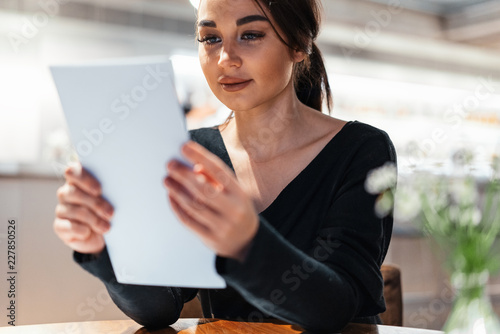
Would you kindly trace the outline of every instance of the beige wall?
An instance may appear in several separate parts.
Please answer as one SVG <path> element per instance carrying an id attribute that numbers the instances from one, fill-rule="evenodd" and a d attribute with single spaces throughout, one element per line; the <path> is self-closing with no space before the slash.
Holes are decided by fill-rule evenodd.
<path id="1" fill-rule="evenodd" d="M 7 229 L 8 219 L 13 218 L 17 219 L 17 231 L 16 268 L 17 272 L 16 291 L 16 325 L 44 323 L 115 319 L 126 318 L 111 301 L 103 285 L 73 262 L 71 252 L 53 233 L 52 224 L 56 202 L 56 190 L 64 181 L 54 178 L 0 178 L 0 310 L 6 310 L 9 301 L 7 294 L 9 287 L 6 277 L 8 272 L 7 263 Z M 7 311 L 0 311 L 0 326 L 8 326 Z"/>

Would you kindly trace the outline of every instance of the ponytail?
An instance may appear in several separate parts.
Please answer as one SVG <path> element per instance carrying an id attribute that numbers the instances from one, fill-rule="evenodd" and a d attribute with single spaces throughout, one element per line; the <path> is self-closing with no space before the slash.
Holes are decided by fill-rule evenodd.
<path id="1" fill-rule="evenodd" d="M 294 84 L 296 95 L 301 102 L 310 107 L 322 112 L 323 100 L 325 100 L 328 111 L 331 112 L 333 102 L 329 83 L 326 70 L 321 52 L 315 43 L 313 41 L 311 53 L 305 60 L 295 65 L 294 72 Z"/>

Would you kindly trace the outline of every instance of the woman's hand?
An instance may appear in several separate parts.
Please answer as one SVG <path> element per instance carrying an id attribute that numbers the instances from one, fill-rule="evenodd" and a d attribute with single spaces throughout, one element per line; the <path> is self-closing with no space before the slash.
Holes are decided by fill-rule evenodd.
<path id="1" fill-rule="evenodd" d="M 259 226 L 258 217 L 251 199 L 241 188 L 232 171 L 216 156 L 197 143 L 190 141 L 182 147 L 182 154 L 194 165 L 192 169 L 176 161 L 168 162 L 168 175 L 165 179 L 165 185 L 169 191 L 169 200 L 174 211 L 182 222 L 199 236 L 206 245 L 219 255 L 243 261 Z"/>
<path id="2" fill-rule="evenodd" d="M 104 249 L 105 245 L 103 234 L 109 230 L 110 226 L 110 222 L 113 212 L 112 206 L 102 197 L 100 183 L 79 164 L 67 168 L 65 172 L 66 183 L 58 189 L 57 194 L 59 202 L 56 208 L 56 218 L 53 225 L 55 232 L 64 243 L 74 250 L 81 253 L 92 254 L 99 254 Z"/>

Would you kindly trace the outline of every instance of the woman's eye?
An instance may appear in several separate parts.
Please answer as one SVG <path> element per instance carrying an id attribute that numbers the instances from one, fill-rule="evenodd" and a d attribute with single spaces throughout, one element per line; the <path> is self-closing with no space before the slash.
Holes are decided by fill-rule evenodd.
<path id="1" fill-rule="evenodd" d="M 244 33 L 241 37 L 242 40 L 252 41 L 257 40 L 265 36 L 264 35 L 263 33 Z"/>
<path id="2" fill-rule="evenodd" d="M 210 45 L 220 42 L 220 38 L 216 36 L 212 36 L 208 35 L 210 36 L 206 36 L 197 39 L 198 41 L 199 42 L 203 44 Z"/>

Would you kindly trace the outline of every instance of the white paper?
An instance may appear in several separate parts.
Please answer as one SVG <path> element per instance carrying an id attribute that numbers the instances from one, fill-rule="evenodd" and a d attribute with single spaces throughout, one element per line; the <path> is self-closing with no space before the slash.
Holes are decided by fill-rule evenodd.
<path id="1" fill-rule="evenodd" d="M 80 65 L 52 66 L 51 70 L 60 98 L 72 140 L 82 164 L 101 182 L 104 196 L 115 208 L 111 231 L 104 236 L 117 280 L 122 283 L 150 285 L 207 288 L 225 288 L 225 282 L 217 273 L 215 267 L 215 254 L 204 245 L 201 240 L 181 224 L 170 208 L 163 182 L 166 172 L 166 163 L 173 158 L 181 159 L 180 146 L 189 139 L 185 128 L 184 119 L 174 90 L 172 65 L 166 57 L 155 57 L 112 61 Z"/>

